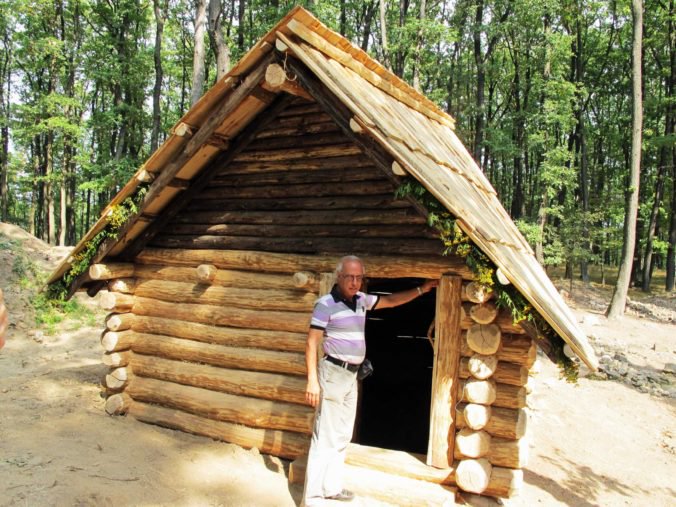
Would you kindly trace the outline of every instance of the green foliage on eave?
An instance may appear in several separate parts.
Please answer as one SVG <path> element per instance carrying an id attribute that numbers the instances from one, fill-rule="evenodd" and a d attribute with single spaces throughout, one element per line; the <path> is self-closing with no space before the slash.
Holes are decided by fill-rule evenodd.
<path id="1" fill-rule="evenodd" d="M 71 286 L 77 277 L 86 272 L 97 253 L 99 248 L 103 242 L 109 239 L 117 239 L 120 231 L 130 218 L 138 213 L 140 204 L 147 193 L 148 184 L 141 184 L 132 195 L 119 204 L 112 207 L 107 226 L 84 245 L 80 252 L 74 254 L 70 269 L 65 273 L 61 279 L 50 284 L 46 291 L 49 299 L 59 301 L 66 300 Z"/>
<path id="2" fill-rule="evenodd" d="M 571 381 L 576 381 L 579 366 L 564 354 L 563 349 L 565 342 L 521 293 L 512 284 L 502 285 L 497 278 L 497 267 L 472 241 L 459 227 L 454 216 L 419 182 L 408 177 L 395 192 L 395 197 L 399 199 L 409 197 L 414 199 L 428 210 L 428 225 L 438 231 L 440 240 L 444 243 L 443 255 L 454 255 L 463 258 L 474 274 L 477 282 L 490 288 L 496 293 L 496 307 L 509 309 L 515 324 L 522 323 L 528 326 L 530 333 L 548 344 L 541 344 L 548 357 L 559 366 L 562 376 Z"/>

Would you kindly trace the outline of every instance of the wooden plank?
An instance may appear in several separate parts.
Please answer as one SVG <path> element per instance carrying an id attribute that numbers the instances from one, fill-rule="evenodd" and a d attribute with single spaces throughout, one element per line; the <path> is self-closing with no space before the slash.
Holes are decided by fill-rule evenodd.
<path id="1" fill-rule="evenodd" d="M 277 138 L 281 137 L 302 136 L 315 134 L 332 133 L 338 132 L 338 127 L 331 121 L 306 125 L 302 124 L 295 126 L 285 126 L 273 128 L 269 127 L 257 135 L 256 140 Z"/>
<path id="2" fill-rule="evenodd" d="M 208 343 L 253 349 L 257 348 L 271 350 L 304 353 L 307 333 L 303 332 L 291 332 L 276 330 L 252 329 L 213 325 L 210 321 L 203 323 L 189 321 L 180 319 L 178 315 L 172 318 L 136 315 L 133 320 L 132 327 L 133 331 L 140 333 L 170 336 Z"/>
<path id="3" fill-rule="evenodd" d="M 130 335 L 124 334 L 132 341 L 131 348 L 134 353 L 157 356 L 175 360 L 182 360 L 243 370 L 290 374 L 303 377 L 306 369 L 303 354 L 299 353 L 236 347 L 208 343 L 178 338 L 172 336 L 141 333 L 132 331 Z"/>
<path id="4" fill-rule="evenodd" d="M 239 236 L 288 237 L 298 238 L 303 237 L 341 237 L 350 238 L 356 236 L 363 238 L 414 238 L 437 239 L 437 233 L 433 229 L 417 225 L 281 225 L 224 224 L 173 224 L 170 229 L 174 235 L 216 235 Z"/>
<path id="5" fill-rule="evenodd" d="M 425 219 L 412 209 L 408 201 L 394 199 L 392 193 L 378 195 L 349 197 L 345 196 L 335 196 L 320 198 L 260 199 L 198 200 L 187 205 L 184 211 L 175 218 L 174 222 L 197 223 L 224 223 L 216 218 L 217 214 L 237 211 L 251 213 L 259 211 L 293 212 L 324 210 L 342 210 L 349 211 L 353 216 L 358 216 L 364 213 L 372 215 L 379 211 L 384 212 L 390 210 L 398 214 L 402 224 L 418 223 L 422 224 L 426 223 Z M 281 218 L 277 219 L 258 214 L 250 217 L 255 222 L 262 221 L 266 223 L 290 223 Z M 247 217 L 235 219 L 237 223 L 248 223 Z M 380 224 L 396 224 L 392 219 L 387 219 Z M 318 222 L 310 218 L 301 218 L 305 221 Z M 333 218 L 330 222 L 339 222 Z M 197 215 L 199 219 L 192 219 Z M 358 221 L 365 221 L 359 217 Z M 350 222 L 355 223 L 352 218 Z"/>
<path id="6" fill-rule="evenodd" d="M 230 423 L 196 415 L 183 411 L 142 402 L 135 399 L 127 410 L 128 414 L 140 421 L 236 444 L 248 449 L 254 447 L 265 453 L 289 459 L 294 459 L 306 453 L 309 447 L 309 436 L 294 432 L 250 427 L 235 423 Z"/>
<path id="7" fill-rule="evenodd" d="M 311 312 L 313 306 L 317 296 L 310 292 L 286 289 L 226 287 L 219 285 L 208 285 L 166 280 L 140 280 L 135 288 L 134 294 L 139 297 L 154 298 L 163 301 L 171 301 L 181 304 L 205 304 L 281 310 Z"/>
<path id="8" fill-rule="evenodd" d="M 370 159 L 362 154 L 354 156 L 291 160 L 282 160 L 272 161 L 233 163 L 219 172 L 218 175 L 239 174 L 245 174 L 269 172 L 282 171 L 302 171 L 332 169 L 337 169 L 341 170 L 346 167 L 357 168 L 371 168 L 374 164 Z"/>
<path id="9" fill-rule="evenodd" d="M 216 176 L 212 181 L 212 185 L 225 186 L 255 186 L 305 184 L 311 183 L 360 182 L 384 179 L 379 170 L 374 167 L 356 168 L 349 167 L 338 171 L 330 169 L 301 171 L 283 171 L 247 174 L 236 174 L 229 171 L 224 174 Z"/>
<path id="10" fill-rule="evenodd" d="M 334 270 L 342 255 L 315 256 L 311 255 L 285 254 L 257 251 L 212 250 L 159 249 L 147 248 L 136 257 L 135 262 L 142 264 L 159 264 L 182 266 L 196 266 L 206 263 L 214 264 L 220 269 L 232 269 L 294 274 L 299 271 L 325 272 Z M 461 258 L 452 256 L 442 257 L 414 257 L 399 255 L 389 255 L 387 256 L 366 256 L 362 259 L 365 264 L 368 276 L 380 278 L 397 278 L 406 277 L 437 278 L 446 273 L 453 273 L 467 280 L 473 280 L 473 274 Z M 306 327 L 301 331 L 307 331 Z"/>
<path id="11" fill-rule="evenodd" d="M 443 246 L 438 239 L 380 238 L 356 238 L 352 237 L 338 238 L 316 237 L 295 238 L 281 237 L 207 235 L 197 236 L 185 236 L 166 234 L 159 234 L 148 243 L 152 246 L 166 248 L 253 250 L 276 252 L 315 254 L 349 252 L 362 255 L 386 254 L 394 250 L 403 255 L 420 256 L 442 255 Z"/>
<path id="12" fill-rule="evenodd" d="M 245 162 L 254 162 L 284 160 L 314 158 L 341 156 L 351 156 L 358 155 L 362 153 L 358 147 L 348 143 L 340 145 L 320 146 L 303 148 L 281 149 L 265 151 L 249 152 L 244 152 L 238 155 L 233 161 L 240 163 Z"/>
<path id="13" fill-rule="evenodd" d="M 211 285 L 218 285 L 226 287 L 237 287 L 251 289 L 294 289 L 292 277 L 285 274 L 263 273 L 222 269 L 218 269 L 215 278 L 211 281 Z M 187 283 L 198 284 L 202 283 L 194 267 L 182 267 L 162 265 L 152 265 L 136 264 L 135 269 L 135 276 L 141 280 L 151 279 L 156 280 L 170 280 Z M 310 285 L 303 289 L 308 292 L 316 292 L 317 285 Z"/>
<path id="14" fill-rule="evenodd" d="M 190 221 L 189 223 L 262 224 L 326 225 L 336 225 L 349 224 L 353 225 L 380 224 L 384 225 L 409 224 L 426 225 L 426 220 L 413 210 L 405 209 L 386 209 L 382 211 L 358 208 L 354 209 L 346 208 L 340 205 L 326 207 L 330 211 L 341 209 L 341 213 L 312 211 L 303 206 L 297 211 L 287 211 L 282 207 L 280 211 L 271 205 L 269 209 L 277 211 L 273 214 L 265 211 L 248 211 L 244 212 L 236 211 L 212 212 L 191 213 L 177 217 L 176 222 L 183 223 Z M 338 203 L 350 201 L 334 199 Z"/>
<path id="15" fill-rule="evenodd" d="M 416 454 L 354 444 L 348 444 L 346 456 L 346 462 L 350 467 L 359 471 L 366 469 L 375 470 L 389 474 L 394 477 L 416 479 L 428 483 L 441 484 L 455 486 L 455 472 L 458 462 L 454 462 L 452 468 L 444 469 L 438 469 L 424 465 L 424 457 Z M 484 492 L 486 496 L 509 497 L 518 492 L 523 482 L 523 471 L 515 470 L 495 466 L 488 487 Z M 301 485 L 304 481 L 307 455 L 303 455 L 292 463 L 289 472 L 289 482 Z"/>
<path id="16" fill-rule="evenodd" d="M 390 181 L 379 179 L 381 180 L 370 180 L 366 182 L 335 182 L 330 185 L 323 183 L 304 183 L 289 185 L 247 186 L 228 187 L 211 185 L 200 194 L 200 198 L 220 198 L 224 199 L 237 198 L 284 198 L 314 196 L 319 197 L 341 195 L 355 196 L 391 193 L 393 195 L 395 189 Z"/>
<path id="17" fill-rule="evenodd" d="M 331 123 L 333 119 L 327 113 L 322 110 L 320 113 L 306 116 L 278 116 L 275 120 L 269 124 L 268 129 L 286 128 L 293 127 L 303 127 L 316 124 Z"/>
<path id="18" fill-rule="evenodd" d="M 443 275 L 440 280 L 437 290 L 436 309 L 436 321 L 434 351 L 434 365 L 430 422 L 430 432 L 427 457 L 427 464 L 439 468 L 447 468 L 452 467 L 455 437 L 457 390 L 461 344 L 460 319 L 462 279 L 459 277 Z"/>
<path id="19" fill-rule="evenodd" d="M 315 134 L 305 133 L 296 134 L 289 136 L 260 139 L 260 135 L 250 145 L 246 152 L 272 150 L 281 149 L 299 146 L 317 146 L 339 144 L 343 144 L 348 141 L 343 134 L 339 131 L 335 125 L 332 125 L 333 130 L 328 133 Z"/>
<path id="20" fill-rule="evenodd" d="M 190 386 L 237 395 L 298 404 L 306 407 L 305 396 L 306 379 L 295 376 L 224 368 L 183 361 L 172 360 L 151 355 L 133 354 L 130 360 L 131 367 L 135 375 L 143 376 Z"/>
<path id="21" fill-rule="evenodd" d="M 136 376 L 131 381 L 125 391 L 135 400 L 157 404 L 181 410 L 204 417 L 227 422 L 242 424 L 252 427 L 291 431 L 307 434 L 311 432 L 313 413 L 310 407 L 304 407 L 294 404 L 237 396 L 174 383 Z"/>
<path id="22" fill-rule="evenodd" d="M 243 328 L 277 330 L 298 333 L 306 332 L 308 328 L 309 318 L 307 312 L 276 311 L 269 310 L 265 311 L 243 308 L 198 304 L 186 304 L 178 305 L 174 303 L 160 301 L 155 299 L 134 297 L 133 313 L 137 315 L 160 317 L 221 326 L 227 326 Z"/>

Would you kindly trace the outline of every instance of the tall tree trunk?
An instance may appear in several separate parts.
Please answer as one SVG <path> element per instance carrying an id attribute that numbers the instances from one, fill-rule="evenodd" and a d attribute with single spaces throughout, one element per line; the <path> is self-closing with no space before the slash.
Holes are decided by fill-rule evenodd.
<path id="1" fill-rule="evenodd" d="M 662 203 L 664 184 L 666 170 L 668 147 L 661 147 L 660 154 L 658 172 L 656 178 L 655 193 L 649 221 L 643 262 L 642 287 L 642 291 L 649 293 L 652 274 L 653 241 L 656 231 L 660 207 Z"/>
<path id="2" fill-rule="evenodd" d="M 579 147 L 580 188 L 581 204 L 583 213 L 582 234 L 582 242 L 587 252 L 591 252 L 591 243 L 589 237 L 589 189 L 588 166 L 588 158 L 584 124 L 584 118 L 580 111 L 578 119 L 579 125 L 578 135 Z M 584 256 L 580 261 L 580 278 L 585 283 L 589 283 L 590 279 L 588 269 L 588 259 Z"/>
<path id="3" fill-rule="evenodd" d="M 246 4 L 246 0 L 239 0 L 238 17 L 238 34 L 237 45 L 241 55 L 244 51 L 244 44 L 245 24 Z"/>
<path id="4" fill-rule="evenodd" d="M 420 77 L 420 71 L 422 56 L 422 49 L 424 41 L 424 27 L 426 16 L 426 0 L 420 0 L 419 22 L 420 24 L 417 35 L 413 66 L 413 86 L 417 91 L 421 92 Z"/>
<path id="5" fill-rule="evenodd" d="M 403 78 L 407 50 L 402 47 L 404 45 L 398 44 L 395 48 L 392 61 L 393 66 L 392 70 L 397 77 Z M 408 0 L 399 0 L 399 9 L 398 26 L 400 37 L 403 36 L 409 4 Z"/>
<path id="6" fill-rule="evenodd" d="M 666 291 L 670 292 L 674 290 L 676 270 L 676 146 L 672 145 L 667 157 L 672 169 L 672 194 L 668 243 L 668 249 L 666 265 L 666 274 L 665 287 Z M 667 126 L 670 135 L 673 136 L 675 132 L 676 120 L 674 113 L 674 87 L 676 83 L 676 41 L 674 35 L 674 0 L 670 0 L 669 5 L 668 27 L 669 57 L 670 72 L 667 81 Z"/>
<path id="7" fill-rule="evenodd" d="M 363 29 L 361 45 L 360 46 L 363 51 L 368 51 L 369 40 L 370 38 L 372 26 L 372 22 L 375 10 L 375 0 L 371 0 L 366 4 L 364 6 L 364 25 Z"/>
<path id="8" fill-rule="evenodd" d="M 670 293 L 674 290 L 676 275 L 676 156 L 674 156 L 674 150 L 672 150 L 672 197 L 670 217 L 669 237 L 667 254 L 666 271 L 665 290 Z"/>
<path id="9" fill-rule="evenodd" d="M 534 248 L 536 258 L 541 265 L 544 265 L 544 248 L 545 230 L 548 218 L 549 198 L 549 184 L 541 182 L 540 198 L 537 215 L 537 225 L 539 233 Z M 549 82 L 551 75 L 551 69 L 552 49 L 550 41 L 551 33 L 551 15 L 546 11 L 543 21 L 543 29 L 545 36 L 545 60 L 543 68 L 543 80 L 545 84 Z M 547 94 L 545 86 L 543 89 L 540 99 L 541 112 L 544 112 L 545 103 Z M 545 146 L 548 147 L 549 138 L 550 140 L 548 129 L 543 132 Z"/>
<path id="10" fill-rule="evenodd" d="M 206 10 L 207 12 L 206 0 L 196 0 L 196 7 L 195 28 L 194 43 L 193 70 L 191 104 L 195 104 L 202 95 L 204 87 L 205 75 L 205 50 L 204 39 L 207 19 Z"/>
<path id="11" fill-rule="evenodd" d="M 340 5 L 339 28 L 339 32 L 341 36 L 345 37 L 346 33 L 346 26 L 347 22 L 346 17 L 346 0 L 340 0 Z"/>
<path id="12" fill-rule="evenodd" d="M 216 58 L 217 68 L 217 81 L 225 76 L 230 66 L 230 52 L 224 36 L 222 28 L 223 10 L 221 0 L 209 0 L 208 27 L 209 37 L 211 46 Z"/>
<path id="13" fill-rule="evenodd" d="M 624 229 L 624 241 L 619 274 L 611 302 L 606 314 L 610 320 L 624 315 L 630 279 L 630 275 L 635 243 L 640 178 L 642 130 L 642 71 L 641 64 L 642 44 L 643 0 L 632 0 L 633 38 L 632 49 L 632 145 L 630 179 L 627 194 L 627 199 Z"/>
<path id="14" fill-rule="evenodd" d="M 3 52 L 0 57 L 1 61 L 0 68 L 0 221 L 9 221 L 9 192 L 8 188 L 9 174 L 9 128 L 11 85 L 11 62 L 12 56 L 11 47 L 9 41 L 9 36 L 6 32 L 3 36 Z"/>
<path id="15" fill-rule="evenodd" d="M 482 35 L 484 4 L 484 0 L 477 0 L 475 10 L 475 16 L 473 32 L 473 40 L 474 58 L 477 72 L 476 81 L 475 109 L 474 120 L 474 132 L 473 155 L 478 164 L 481 160 L 481 149 L 483 144 L 484 124 L 485 76 L 484 56 L 482 49 Z"/>
<path id="16" fill-rule="evenodd" d="M 46 136 L 45 157 L 45 201 L 47 216 L 46 215 L 47 231 L 47 242 L 52 245 L 56 245 L 56 226 L 55 207 L 53 186 L 54 180 L 54 136 L 53 131 L 49 131 Z"/>
<path id="17" fill-rule="evenodd" d="M 44 183 L 42 177 L 42 172 L 40 160 L 41 144 L 38 136 L 34 136 L 31 146 L 33 171 L 31 204 L 29 214 L 29 230 L 30 234 L 36 237 L 40 237 L 42 230 L 42 207 L 43 187 Z"/>
<path id="18" fill-rule="evenodd" d="M 155 81 L 153 91 L 153 104 L 152 123 L 151 142 L 150 151 L 155 152 L 159 145 L 159 138 L 161 126 L 161 111 L 160 102 L 163 78 L 162 53 L 163 32 L 168 8 L 168 0 L 161 1 L 159 0 L 153 0 L 154 13 L 156 25 L 154 57 Z"/>
<path id="19" fill-rule="evenodd" d="M 521 93 L 520 61 L 517 52 L 517 48 L 514 48 L 513 62 L 514 64 L 514 79 L 513 86 L 514 116 L 512 134 L 512 138 L 514 145 L 513 169 L 512 178 L 512 200 L 510 210 L 511 217 L 516 220 L 523 216 L 524 208 L 523 171 L 523 160 L 524 128 L 523 109 L 524 105 L 522 100 Z"/>
<path id="20" fill-rule="evenodd" d="M 387 33 L 387 23 L 386 16 L 387 6 L 386 4 L 387 0 L 379 0 L 380 16 L 381 43 L 382 47 L 383 57 L 383 62 L 384 66 L 390 70 L 392 70 L 390 61 L 388 44 Z"/>

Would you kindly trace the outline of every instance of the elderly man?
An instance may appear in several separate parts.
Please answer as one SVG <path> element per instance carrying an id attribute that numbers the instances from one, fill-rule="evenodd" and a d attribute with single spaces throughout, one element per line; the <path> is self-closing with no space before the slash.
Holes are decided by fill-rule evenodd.
<path id="1" fill-rule="evenodd" d="M 336 269 L 337 282 L 329 294 L 318 299 L 314 308 L 306 346 L 306 362 L 308 377 L 305 400 L 313 407 L 317 407 L 307 467 L 303 503 L 307 507 L 322 505 L 325 499 L 347 501 L 353 500 L 354 494 L 342 488 L 342 470 L 347 446 L 351 439 L 355 419 L 357 396 L 357 373 L 361 364 L 365 360 L 366 347 L 364 331 L 367 311 L 394 307 L 408 302 L 437 286 L 438 280 L 427 280 L 419 287 L 385 296 L 366 294 L 360 291 L 365 272 L 364 264 L 357 256 L 347 256 L 342 258 Z M 324 337 L 323 357 L 317 365 L 318 348 Z"/>

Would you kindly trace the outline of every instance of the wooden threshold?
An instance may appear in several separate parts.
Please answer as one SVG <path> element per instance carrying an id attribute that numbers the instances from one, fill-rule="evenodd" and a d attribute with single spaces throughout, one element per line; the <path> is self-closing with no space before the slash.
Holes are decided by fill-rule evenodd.
<path id="1" fill-rule="evenodd" d="M 394 450 L 350 444 L 347 451 L 344 479 L 346 488 L 354 492 L 358 497 L 369 498 L 399 506 L 445 506 L 455 505 L 456 487 L 441 482 L 449 482 L 453 469 L 441 470 L 425 465 L 425 456 Z M 289 483 L 303 484 L 308 456 L 303 456 L 292 462 L 289 471 Z"/>

